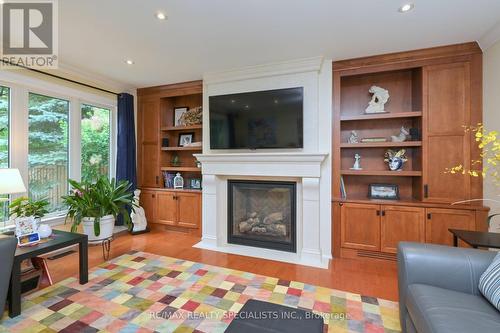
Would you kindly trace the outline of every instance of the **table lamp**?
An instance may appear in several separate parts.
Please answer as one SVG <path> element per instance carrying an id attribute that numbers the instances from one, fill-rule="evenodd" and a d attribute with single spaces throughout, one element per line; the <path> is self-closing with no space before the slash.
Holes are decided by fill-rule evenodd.
<path id="1" fill-rule="evenodd" d="M 13 194 L 24 193 L 27 191 L 25 187 L 20 173 L 18 169 L 2 168 L 4 169 L 0 169 L 0 196 Z M 5 226 L 5 222 L 8 221 L 8 217 L 9 213 L 8 209 L 8 205 L 9 197 L 0 197 L 0 202 L 2 205 L 4 216 L 4 228 Z"/>

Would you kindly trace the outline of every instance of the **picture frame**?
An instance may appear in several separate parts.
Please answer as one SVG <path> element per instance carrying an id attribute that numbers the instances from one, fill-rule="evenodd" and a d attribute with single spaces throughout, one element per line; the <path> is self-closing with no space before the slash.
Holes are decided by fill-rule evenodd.
<path id="1" fill-rule="evenodd" d="M 369 187 L 368 196 L 370 199 L 393 200 L 398 200 L 400 199 L 399 192 L 399 186 L 395 184 L 369 184 Z"/>
<path id="2" fill-rule="evenodd" d="M 201 182 L 202 182 L 201 178 L 192 178 L 191 180 L 190 178 L 189 184 L 191 189 L 201 189 Z"/>
<path id="3" fill-rule="evenodd" d="M 180 127 L 185 126 L 182 122 L 181 120 L 183 115 L 189 110 L 189 107 L 185 106 L 186 107 L 175 107 L 174 109 L 173 116 L 174 114 L 173 121 L 173 125 L 176 127 Z"/>
<path id="4" fill-rule="evenodd" d="M 190 144 L 194 141 L 194 137 L 195 133 L 194 132 L 190 132 L 188 133 L 179 133 L 178 142 L 178 146 L 180 147 L 184 147 Z"/>

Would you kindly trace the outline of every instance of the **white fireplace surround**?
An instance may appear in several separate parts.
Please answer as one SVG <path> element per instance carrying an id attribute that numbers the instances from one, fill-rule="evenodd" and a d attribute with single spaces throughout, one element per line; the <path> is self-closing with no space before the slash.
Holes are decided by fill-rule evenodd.
<path id="1" fill-rule="evenodd" d="M 203 109 L 203 153 L 196 156 L 202 165 L 203 186 L 202 239 L 195 247 L 229 253 L 318 267 L 327 268 L 331 257 L 331 99 L 331 61 L 323 61 L 322 57 L 311 58 L 257 66 L 218 73 L 205 74 L 204 78 Z M 222 150 L 210 150 L 209 105 L 209 96 L 287 88 L 303 87 L 304 95 L 304 128 L 303 133 L 304 145 L 303 149 Z M 295 253 L 227 243 L 228 180 L 294 181 L 297 185 L 297 218 L 296 235 L 297 249 Z"/>
<path id="2" fill-rule="evenodd" d="M 229 154 L 195 155 L 202 164 L 203 182 L 203 213 L 202 228 L 203 232 L 202 241 L 196 247 L 236 254 L 255 256 L 262 258 L 320 267 L 325 267 L 319 246 L 320 242 L 320 187 L 321 165 L 327 154 L 279 153 L 237 153 Z M 254 180 L 293 181 L 297 183 L 297 253 L 289 253 L 281 251 L 231 244 L 227 244 L 227 183 L 228 179 Z"/>

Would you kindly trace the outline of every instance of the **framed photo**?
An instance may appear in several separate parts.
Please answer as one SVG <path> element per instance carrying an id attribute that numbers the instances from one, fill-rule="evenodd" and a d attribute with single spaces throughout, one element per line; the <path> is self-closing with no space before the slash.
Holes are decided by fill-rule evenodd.
<path id="1" fill-rule="evenodd" d="M 183 147 L 187 146 L 193 142 L 194 136 L 194 132 L 189 132 L 191 133 L 179 133 L 178 145 L 179 147 Z"/>
<path id="2" fill-rule="evenodd" d="M 399 186 L 394 184 L 370 184 L 369 186 L 369 190 L 368 197 L 372 199 L 395 200 L 399 200 Z"/>
<path id="3" fill-rule="evenodd" d="M 192 178 L 194 179 L 190 179 L 190 188 L 193 189 L 201 189 L 201 179 L 199 178 Z"/>
<path id="4" fill-rule="evenodd" d="M 187 112 L 189 108 L 187 107 L 175 107 L 174 110 L 174 123 L 173 121 L 174 126 L 185 126 L 185 125 L 182 121 L 182 116 Z"/>

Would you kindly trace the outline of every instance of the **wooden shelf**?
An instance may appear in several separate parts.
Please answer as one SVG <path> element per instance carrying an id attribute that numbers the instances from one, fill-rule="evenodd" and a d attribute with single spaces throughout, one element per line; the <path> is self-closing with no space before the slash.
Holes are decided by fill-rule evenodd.
<path id="1" fill-rule="evenodd" d="M 196 167 L 192 167 L 174 166 L 168 166 L 166 167 L 161 167 L 161 170 L 164 171 L 171 171 L 188 172 L 201 172 L 201 168 Z"/>
<path id="2" fill-rule="evenodd" d="M 367 120 L 390 119 L 403 118 L 408 118 L 421 117 L 423 112 L 419 111 L 412 111 L 410 112 L 387 113 L 379 114 L 363 114 L 351 116 L 341 116 L 341 121 L 346 121 Z"/>
<path id="3" fill-rule="evenodd" d="M 203 190 L 199 189 L 192 189 L 186 188 L 182 189 L 166 188 L 158 188 L 148 187 L 144 187 L 140 189 L 143 190 L 155 191 L 170 192 L 182 192 L 193 193 L 197 193 L 201 194 Z"/>
<path id="4" fill-rule="evenodd" d="M 376 176 L 382 176 L 405 177 L 418 177 L 422 176 L 422 172 L 420 171 L 391 171 L 369 170 L 341 170 L 341 174 L 343 175 Z"/>
<path id="5" fill-rule="evenodd" d="M 361 143 L 352 144 L 348 143 L 344 143 L 340 144 L 341 149 L 342 148 L 367 148 L 388 147 L 419 147 L 423 146 L 421 141 L 409 141 L 405 142 L 383 142 Z"/>
<path id="6" fill-rule="evenodd" d="M 162 127 L 161 130 L 164 131 L 180 131 L 189 130 L 202 129 L 202 124 L 198 124 L 200 125 L 182 126 L 170 126 Z"/>
<path id="7" fill-rule="evenodd" d="M 202 147 L 162 147 L 161 150 L 164 151 L 202 151 Z"/>

